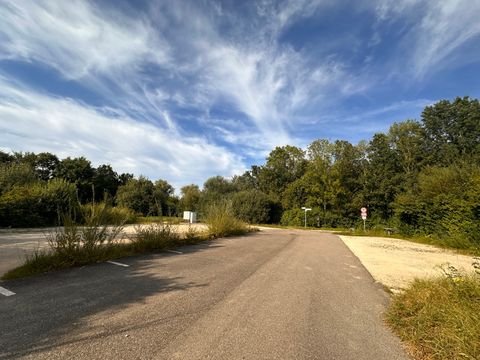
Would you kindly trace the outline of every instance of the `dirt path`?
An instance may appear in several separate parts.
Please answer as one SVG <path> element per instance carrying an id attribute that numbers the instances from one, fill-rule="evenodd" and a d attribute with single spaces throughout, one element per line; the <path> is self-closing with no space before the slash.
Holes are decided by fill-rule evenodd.
<path id="1" fill-rule="evenodd" d="M 358 258 L 371 274 L 375 280 L 390 288 L 393 292 L 403 289 L 415 278 L 422 278 L 441 275 L 440 265 L 448 263 L 463 271 L 473 271 L 471 256 L 461 255 L 449 250 L 440 249 L 434 246 L 414 243 L 404 240 L 389 238 L 369 237 L 347 236 L 339 236 L 343 241 Z"/>

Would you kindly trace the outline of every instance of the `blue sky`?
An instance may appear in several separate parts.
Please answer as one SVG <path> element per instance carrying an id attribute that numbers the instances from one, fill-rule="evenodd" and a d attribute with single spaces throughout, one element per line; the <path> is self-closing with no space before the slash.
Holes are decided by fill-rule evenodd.
<path id="1" fill-rule="evenodd" d="M 95 164 L 109 163 L 118 171 L 167 180 L 177 187 L 190 183 L 202 184 L 206 178 L 216 175 L 230 176 L 241 173 L 253 164 L 262 164 L 266 156 L 274 147 L 289 144 L 305 147 L 317 138 L 344 139 L 354 143 L 388 129 L 393 122 L 410 118 L 419 119 L 422 108 L 439 100 L 463 95 L 480 98 L 480 1 L 458 0 L 360 0 L 208 1 L 39 1 L 5 0 L 0 3 L 0 148 L 5 151 L 49 151 L 61 156 L 85 156 Z"/>

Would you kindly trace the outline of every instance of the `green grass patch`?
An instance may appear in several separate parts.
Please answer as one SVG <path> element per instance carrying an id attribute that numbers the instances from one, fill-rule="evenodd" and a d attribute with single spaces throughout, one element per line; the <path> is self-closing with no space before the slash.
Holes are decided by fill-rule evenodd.
<path id="1" fill-rule="evenodd" d="M 480 359 L 480 276 L 469 275 L 455 276 L 443 278 L 424 280 L 415 280 L 405 292 L 394 296 L 387 314 L 387 321 L 398 335 L 408 344 L 415 359 L 450 360 Z"/>

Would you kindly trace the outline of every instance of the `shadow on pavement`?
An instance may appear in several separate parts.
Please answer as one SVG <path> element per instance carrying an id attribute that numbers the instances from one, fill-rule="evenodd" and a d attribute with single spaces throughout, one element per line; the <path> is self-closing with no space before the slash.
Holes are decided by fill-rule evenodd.
<path id="1" fill-rule="evenodd" d="M 209 283 L 195 283 L 181 277 L 162 277 L 160 273 L 163 266 L 157 259 L 179 256 L 180 255 L 160 253 L 151 255 L 139 256 L 116 260 L 130 265 L 130 267 L 122 267 L 107 263 L 86 266 L 24 279 L 0 283 L 17 294 L 9 297 L 0 296 L 0 359 L 14 359 L 44 351 L 61 345 L 90 340 L 92 336 L 65 336 L 84 326 L 84 319 L 103 312 L 118 312 L 135 303 L 142 303 L 151 295 L 176 291 L 185 291 L 192 288 L 209 286 Z M 192 253 L 209 249 L 213 244 L 205 243 L 198 245 L 188 246 L 178 249 L 185 253 Z M 121 333 L 133 328 L 126 325 L 120 328 L 94 335 L 93 338 L 111 335 L 116 331 Z M 168 317 L 160 318 L 156 318 L 143 322 L 139 326 L 148 325 L 148 321 L 158 322 L 167 321 Z"/>

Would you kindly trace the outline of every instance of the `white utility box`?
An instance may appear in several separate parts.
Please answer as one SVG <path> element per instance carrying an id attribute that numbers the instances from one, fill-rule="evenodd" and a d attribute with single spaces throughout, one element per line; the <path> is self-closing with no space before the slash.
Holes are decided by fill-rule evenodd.
<path id="1" fill-rule="evenodd" d="M 196 212 L 190 211 L 184 211 L 183 214 L 183 219 L 189 222 L 190 223 L 196 223 Z"/>

